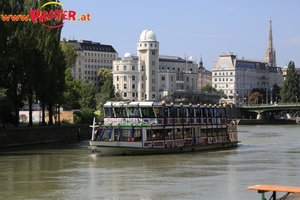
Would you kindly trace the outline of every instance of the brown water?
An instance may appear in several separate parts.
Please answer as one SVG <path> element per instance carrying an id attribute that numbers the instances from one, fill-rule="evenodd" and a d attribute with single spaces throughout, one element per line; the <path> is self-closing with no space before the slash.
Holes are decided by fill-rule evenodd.
<path id="1" fill-rule="evenodd" d="M 181 199 L 217 199 L 244 200 L 261 199 L 260 195 L 255 191 L 246 190 L 247 186 L 257 184 L 275 184 L 300 186 L 300 173 L 299 169 L 300 163 L 300 127 L 296 125 L 287 125 L 283 126 L 239 126 L 239 138 L 242 142 L 238 148 L 233 150 L 150 156 L 104 157 L 93 155 L 87 147 L 87 141 L 81 143 L 50 146 L 19 151 L 0 152 L 0 199 L 74 199 L 141 200 L 164 199 L 168 200 Z"/>

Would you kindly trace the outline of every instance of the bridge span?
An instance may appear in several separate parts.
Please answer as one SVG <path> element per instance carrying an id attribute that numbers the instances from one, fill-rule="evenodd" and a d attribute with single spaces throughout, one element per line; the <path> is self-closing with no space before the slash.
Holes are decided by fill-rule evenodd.
<path id="1" fill-rule="evenodd" d="M 262 113 L 270 112 L 271 113 L 278 113 L 283 111 L 290 112 L 294 111 L 295 112 L 300 111 L 300 103 L 281 103 L 277 104 L 258 104 L 240 105 L 235 106 L 237 107 L 235 108 L 240 109 L 241 112 L 252 112 L 257 113 L 257 119 L 260 119 Z"/>

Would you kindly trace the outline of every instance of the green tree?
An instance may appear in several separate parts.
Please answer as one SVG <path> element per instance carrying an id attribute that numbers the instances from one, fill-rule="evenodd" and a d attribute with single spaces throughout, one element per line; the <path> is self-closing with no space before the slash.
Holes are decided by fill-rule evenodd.
<path id="1" fill-rule="evenodd" d="M 63 53 L 64 51 L 65 59 L 66 67 L 70 69 L 75 66 L 77 55 L 75 48 L 73 45 L 67 43 L 65 38 L 64 37 L 62 43 L 61 41 L 61 46 Z"/>
<path id="2" fill-rule="evenodd" d="M 85 110 L 89 109 L 93 111 L 96 107 L 95 102 L 95 87 L 93 83 L 91 82 L 86 81 L 82 83 L 80 93 L 80 98 L 79 103 L 81 107 L 81 109 Z"/>
<path id="3" fill-rule="evenodd" d="M 112 80 L 108 79 L 103 83 L 105 84 L 101 87 L 101 91 L 97 96 L 97 105 L 100 105 L 100 103 L 104 104 L 105 103 L 109 100 L 111 100 L 115 98 L 115 88 L 113 84 Z"/>
<path id="4" fill-rule="evenodd" d="M 205 91 L 209 93 L 216 93 L 221 94 L 223 98 L 227 98 L 227 96 L 224 92 L 224 91 L 220 89 L 218 90 L 213 87 L 211 86 L 213 85 L 207 84 L 200 89 L 203 91 Z"/>
<path id="5" fill-rule="evenodd" d="M 79 100 L 81 96 L 81 89 L 82 83 L 80 80 L 74 79 L 72 75 L 71 76 L 71 71 L 68 67 L 65 72 L 65 81 L 66 85 L 65 86 L 65 90 L 63 94 L 64 102 L 64 108 L 69 109 L 79 109 L 80 107 Z"/>
<path id="6" fill-rule="evenodd" d="M 61 97 L 64 90 L 65 80 L 64 75 L 66 67 L 65 58 L 62 50 L 60 47 L 60 39 L 62 27 L 56 28 L 48 28 L 44 27 L 37 33 L 38 40 L 37 44 L 39 49 L 43 52 L 43 63 L 40 68 L 40 75 L 37 86 L 36 91 L 37 95 L 40 100 L 42 104 L 42 122 L 45 123 L 45 108 L 47 104 L 49 115 L 49 125 L 53 125 L 52 115 L 53 117 L 53 107 L 63 102 Z M 53 5 L 42 8 L 47 11 L 51 10 L 58 10 L 62 8 L 58 5 Z M 60 21 L 56 21 L 52 18 L 49 23 L 53 25 L 63 23 Z M 39 7 L 47 2 L 49 2 L 45 0 L 39 0 Z"/>
<path id="7" fill-rule="evenodd" d="M 280 93 L 281 98 L 281 102 L 286 103 L 292 102 L 296 102 L 299 95 L 299 81 L 297 76 L 297 72 L 295 68 L 295 65 L 293 61 L 290 61 L 288 65 L 287 72 L 283 86 Z"/>

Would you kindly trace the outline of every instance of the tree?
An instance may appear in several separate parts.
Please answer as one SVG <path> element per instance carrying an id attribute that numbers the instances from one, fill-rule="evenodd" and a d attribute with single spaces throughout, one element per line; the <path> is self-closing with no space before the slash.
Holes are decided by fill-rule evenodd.
<path id="1" fill-rule="evenodd" d="M 95 101 L 95 87 L 93 83 L 88 81 L 86 81 L 82 83 L 80 93 L 80 98 L 79 103 L 81 107 L 81 109 L 86 110 L 88 109 L 93 110 L 96 108 Z"/>
<path id="2" fill-rule="evenodd" d="M 60 39 L 62 27 L 56 28 L 48 28 L 44 27 L 37 33 L 38 40 L 37 44 L 39 49 L 43 52 L 43 63 L 40 67 L 40 75 L 37 86 L 36 91 L 37 95 L 40 100 L 42 104 L 42 123 L 45 124 L 45 109 L 46 105 L 48 106 L 49 116 L 49 125 L 53 124 L 52 116 L 53 114 L 53 108 L 56 104 L 60 104 L 62 101 L 61 97 L 64 90 L 65 81 L 64 76 L 66 66 L 63 52 L 60 46 Z M 63 9 L 57 4 L 43 7 L 46 11 L 53 10 L 58 10 Z M 53 25 L 62 23 L 60 21 L 56 21 L 52 18 L 49 23 Z M 44 4 L 49 1 L 45 0 L 38 1 L 40 5 L 44 5 Z"/>
<path id="3" fill-rule="evenodd" d="M 221 94 L 223 98 L 227 98 L 227 96 L 224 92 L 224 91 L 220 89 L 218 90 L 210 85 L 211 84 L 207 84 L 200 89 L 203 91 L 205 91 L 211 93 L 216 93 Z"/>
<path id="4" fill-rule="evenodd" d="M 295 65 L 293 61 L 290 61 L 288 65 L 287 72 L 283 86 L 280 93 L 281 98 L 281 102 L 286 103 L 292 102 L 296 102 L 298 97 L 299 97 L 299 81 L 297 76 L 297 72 L 295 68 Z"/>
<path id="5" fill-rule="evenodd" d="M 262 103 L 263 97 L 263 95 L 261 93 L 257 92 L 253 92 L 249 97 L 249 103 L 252 104 L 257 104 Z"/>
<path id="6" fill-rule="evenodd" d="M 104 68 L 103 68 L 98 71 L 98 76 L 100 77 L 101 91 L 97 96 L 96 99 L 97 105 L 103 104 L 109 100 L 120 100 L 122 99 L 120 93 L 116 93 L 115 90 L 115 88 L 113 84 L 113 76 L 112 71 Z"/>
<path id="7" fill-rule="evenodd" d="M 66 68 L 70 69 L 75 66 L 77 55 L 75 48 L 73 45 L 67 43 L 65 38 L 63 38 L 63 41 L 61 43 L 61 48 L 64 53 L 65 57 Z"/>
<path id="8" fill-rule="evenodd" d="M 79 100 L 81 96 L 81 92 L 82 83 L 80 80 L 74 79 L 69 68 L 65 70 L 65 81 L 66 85 L 65 86 L 65 90 L 63 94 L 64 103 L 63 104 L 65 109 L 79 109 L 80 107 Z"/>
<path id="9" fill-rule="evenodd" d="M 104 104 L 105 103 L 109 100 L 113 100 L 111 99 L 115 98 L 115 88 L 113 84 L 112 80 L 108 79 L 103 83 L 105 84 L 101 87 L 101 91 L 97 96 L 97 105 L 100 105 L 100 103 Z"/>

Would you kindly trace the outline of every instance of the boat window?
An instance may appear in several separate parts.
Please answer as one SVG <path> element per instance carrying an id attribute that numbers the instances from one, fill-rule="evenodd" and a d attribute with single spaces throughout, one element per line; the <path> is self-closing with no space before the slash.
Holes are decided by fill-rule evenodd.
<path id="1" fill-rule="evenodd" d="M 138 107 L 130 107 L 132 108 L 128 108 L 129 117 L 141 118 L 139 117 L 141 117 L 140 112 Z"/>
<path id="2" fill-rule="evenodd" d="M 104 141 L 108 141 L 110 138 L 110 134 L 111 130 L 108 128 L 107 128 L 102 131 L 104 132 L 101 132 L 100 140 Z"/>
<path id="3" fill-rule="evenodd" d="M 103 112 L 104 110 L 104 116 L 105 118 L 109 118 L 113 116 L 112 115 L 111 111 L 112 111 L 110 107 L 108 108 L 103 108 L 105 109 L 101 108 L 103 109 L 100 108 L 100 112 Z"/>
<path id="4" fill-rule="evenodd" d="M 120 141 L 128 141 L 128 138 L 130 138 L 130 135 L 132 130 L 130 129 L 120 129 Z M 114 134 L 118 136 L 118 128 L 117 130 L 117 134 Z"/>
<path id="5" fill-rule="evenodd" d="M 157 107 L 158 108 L 153 109 L 155 110 L 155 115 L 156 113 L 157 118 L 162 118 L 163 116 L 162 109 Z"/>
<path id="6" fill-rule="evenodd" d="M 115 117 L 120 118 L 127 118 L 127 113 L 126 108 L 121 107 L 121 108 L 114 107 L 115 115 Z"/>
<path id="7" fill-rule="evenodd" d="M 135 129 L 134 132 L 133 137 L 135 142 L 136 141 L 141 141 L 142 139 L 141 133 L 141 129 Z"/>
<path id="8" fill-rule="evenodd" d="M 168 117 L 177 117 L 177 108 L 175 107 L 171 108 L 170 109 L 170 116 Z"/>
<path id="9" fill-rule="evenodd" d="M 155 118 L 156 117 L 152 107 L 141 107 L 140 110 L 141 108 L 142 117 L 147 118 Z"/>

